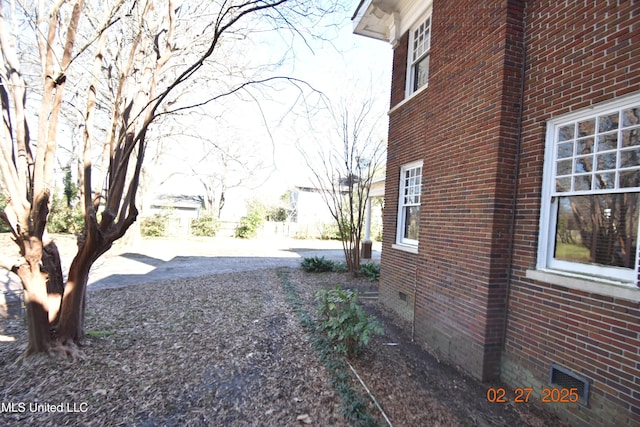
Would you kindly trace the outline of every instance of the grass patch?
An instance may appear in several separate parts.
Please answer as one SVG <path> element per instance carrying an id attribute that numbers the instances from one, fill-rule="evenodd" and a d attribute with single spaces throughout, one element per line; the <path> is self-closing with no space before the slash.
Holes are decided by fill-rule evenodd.
<path id="1" fill-rule="evenodd" d="M 562 243 L 557 243 L 555 250 L 555 258 L 565 260 L 575 261 L 582 262 L 590 262 L 590 250 L 583 245 L 576 244 Z"/>
<path id="2" fill-rule="evenodd" d="M 90 330 L 86 332 L 86 336 L 88 337 L 95 338 L 103 338 L 111 336 L 115 334 L 115 332 L 114 331 L 104 330 Z"/>
<path id="3" fill-rule="evenodd" d="M 346 419 L 356 426 L 378 426 L 378 422 L 368 411 L 366 402 L 362 397 L 351 385 L 351 375 L 350 370 L 343 357 L 335 352 L 333 342 L 327 338 L 301 302 L 296 284 L 289 279 L 289 272 L 285 269 L 281 268 L 277 270 L 277 274 L 281 281 L 288 301 L 296 313 L 301 324 L 306 331 L 313 346 L 323 364 L 330 374 L 332 385 L 340 397 L 341 401 L 341 409 Z"/>

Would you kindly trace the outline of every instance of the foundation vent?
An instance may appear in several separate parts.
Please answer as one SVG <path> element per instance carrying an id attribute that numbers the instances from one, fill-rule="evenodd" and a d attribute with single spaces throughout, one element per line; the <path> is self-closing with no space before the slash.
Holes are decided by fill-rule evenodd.
<path id="1" fill-rule="evenodd" d="M 560 388 L 569 390 L 573 389 L 577 389 L 577 394 L 579 397 L 578 402 L 586 406 L 588 405 L 589 390 L 589 381 L 586 379 L 564 368 L 554 364 L 552 364 L 550 368 L 550 384 Z"/>

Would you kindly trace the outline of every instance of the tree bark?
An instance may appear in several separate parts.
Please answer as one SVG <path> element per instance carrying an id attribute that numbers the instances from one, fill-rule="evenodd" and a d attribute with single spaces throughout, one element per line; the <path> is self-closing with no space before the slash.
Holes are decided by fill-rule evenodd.
<path id="1" fill-rule="evenodd" d="M 98 227 L 94 211 L 91 206 L 88 213 L 85 217 L 85 238 L 81 243 L 77 253 L 71 264 L 60 309 L 60 315 L 56 330 L 59 340 L 63 343 L 72 342 L 77 345 L 84 337 L 84 320 L 86 296 L 86 290 L 90 268 L 98 257 L 109 249 L 114 239 L 105 239 Z"/>
<path id="2" fill-rule="evenodd" d="M 78 344 L 84 337 L 84 311 L 86 292 L 86 286 L 88 282 L 89 271 L 92 263 L 87 262 L 85 254 L 78 254 L 70 266 L 68 279 L 65 288 L 65 292 L 62 298 L 59 321 L 57 328 L 57 333 L 59 340 L 63 343 L 71 342 Z"/>
<path id="3" fill-rule="evenodd" d="M 47 286 L 49 318 L 49 323 L 54 324 L 57 322 L 61 301 L 65 288 L 60 256 L 57 246 L 52 240 L 43 246 L 42 262 L 44 270 L 47 274 Z"/>
<path id="4" fill-rule="evenodd" d="M 29 335 L 28 345 L 26 355 L 48 351 L 51 341 L 48 308 L 49 304 L 47 290 L 47 274 L 40 269 L 40 262 L 43 251 L 42 241 L 36 237 L 29 237 L 22 242 L 23 246 L 24 256 L 26 262 L 15 269 L 16 274 L 20 277 L 23 285 L 26 310 L 26 317 Z"/>

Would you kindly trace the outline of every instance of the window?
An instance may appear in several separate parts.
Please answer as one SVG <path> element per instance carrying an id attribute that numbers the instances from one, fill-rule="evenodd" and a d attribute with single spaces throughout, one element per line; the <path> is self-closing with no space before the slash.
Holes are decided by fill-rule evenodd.
<path id="1" fill-rule="evenodd" d="M 431 16 L 429 15 L 426 19 L 422 19 L 417 26 L 410 30 L 408 56 L 407 92 L 408 96 L 427 84 L 429 69 L 430 35 Z"/>
<path id="2" fill-rule="evenodd" d="M 420 207 L 422 176 L 422 161 L 405 165 L 401 168 L 400 183 L 400 191 L 396 243 L 403 245 L 418 246 Z"/>
<path id="3" fill-rule="evenodd" d="M 638 236 L 640 205 L 640 95 L 625 100 L 613 102 L 586 112 L 574 114 L 550 121 L 547 128 L 547 135 L 538 261 L 538 268 L 547 268 L 602 277 L 635 284 L 637 280 Z"/>

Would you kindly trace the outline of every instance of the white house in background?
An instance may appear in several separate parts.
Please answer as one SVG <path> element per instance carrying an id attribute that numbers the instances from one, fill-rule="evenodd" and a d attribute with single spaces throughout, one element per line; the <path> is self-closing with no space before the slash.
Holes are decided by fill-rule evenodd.
<path id="1" fill-rule="evenodd" d="M 291 222 L 296 224 L 296 233 L 289 233 L 292 234 L 305 235 L 311 237 L 319 237 L 323 230 L 323 227 L 332 227 L 336 224 L 320 189 L 310 186 L 297 186 L 291 191 L 290 200 L 292 212 L 291 217 Z M 366 217 L 364 226 L 363 241 L 371 241 L 372 237 L 371 228 L 381 227 L 382 210 L 380 206 L 372 207 L 372 199 L 384 197 L 384 191 L 385 179 L 383 177 L 372 180 L 369 197 L 367 204 Z"/>
<path id="2" fill-rule="evenodd" d="M 204 211 L 204 199 L 202 196 L 184 195 L 170 195 L 164 194 L 158 196 L 152 201 L 148 210 L 144 216 L 151 216 L 157 214 L 169 214 L 169 221 L 167 231 L 168 235 L 183 235 L 189 233 L 191 220 L 199 218 Z"/>
<path id="3" fill-rule="evenodd" d="M 290 199 L 292 212 L 292 221 L 301 224 L 313 224 L 332 223 L 334 220 L 322 194 L 322 190 L 313 187 L 303 186 L 297 186 L 290 192 Z"/>

